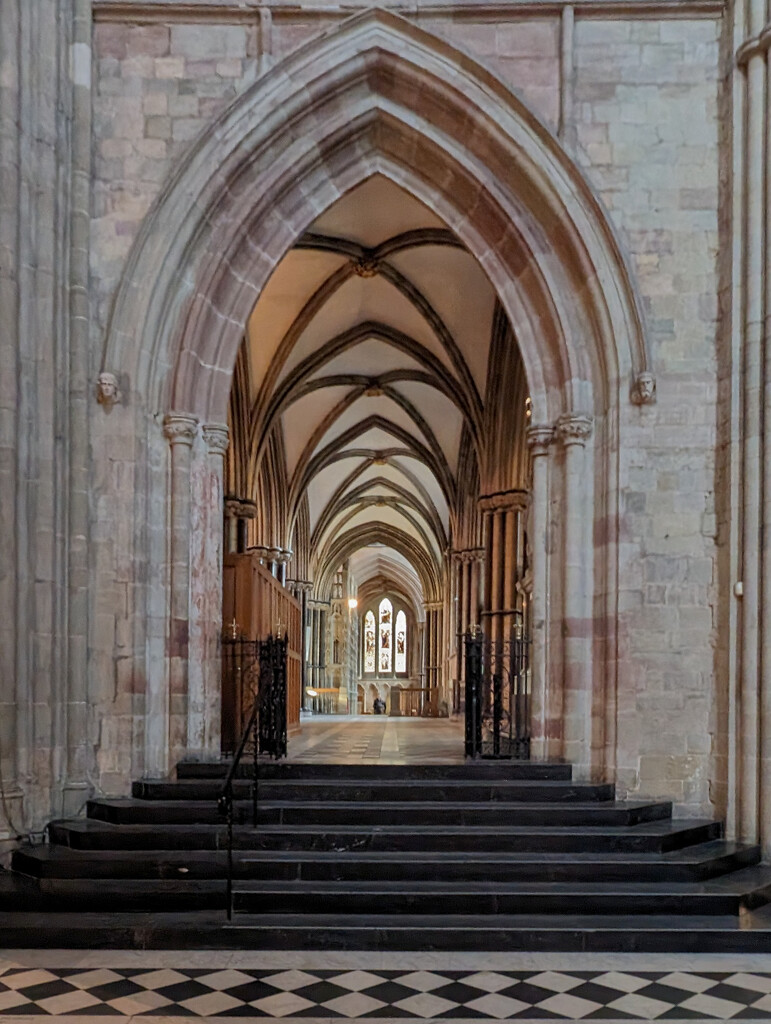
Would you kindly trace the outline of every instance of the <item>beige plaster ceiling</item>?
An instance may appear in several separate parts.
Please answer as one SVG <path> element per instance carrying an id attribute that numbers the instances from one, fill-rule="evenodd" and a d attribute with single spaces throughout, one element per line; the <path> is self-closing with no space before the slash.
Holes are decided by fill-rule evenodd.
<path id="1" fill-rule="evenodd" d="M 376 174 L 337 202 L 313 224 L 277 268 L 254 309 L 247 328 L 254 444 L 258 453 L 273 429 L 282 431 L 293 516 L 307 500 L 315 575 L 335 570 L 342 537 L 363 536 L 362 544 L 344 551 L 358 585 L 382 576 L 408 596 L 419 610 L 426 582 L 414 553 L 418 549 L 440 570 L 451 536 L 459 459 L 464 423 L 471 438 L 480 432 L 496 294 L 478 264 L 434 214 L 386 178 Z M 373 528 L 382 527 L 383 542 L 373 542 Z"/>

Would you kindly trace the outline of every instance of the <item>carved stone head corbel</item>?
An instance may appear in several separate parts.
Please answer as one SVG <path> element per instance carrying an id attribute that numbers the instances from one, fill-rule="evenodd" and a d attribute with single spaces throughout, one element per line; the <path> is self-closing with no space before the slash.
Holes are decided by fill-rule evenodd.
<path id="1" fill-rule="evenodd" d="M 122 398 L 122 394 L 119 385 L 118 378 L 113 373 L 106 371 L 101 371 L 97 379 L 97 401 L 107 409 L 121 402 Z"/>
<path id="2" fill-rule="evenodd" d="M 654 375 L 649 371 L 641 371 L 634 379 L 631 390 L 631 400 L 634 404 L 641 405 L 646 405 L 653 404 L 656 399 L 656 380 Z"/>

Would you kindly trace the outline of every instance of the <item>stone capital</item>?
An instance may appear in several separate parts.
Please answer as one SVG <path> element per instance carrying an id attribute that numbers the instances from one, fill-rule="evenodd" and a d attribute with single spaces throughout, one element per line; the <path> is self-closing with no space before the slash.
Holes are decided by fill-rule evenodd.
<path id="1" fill-rule="evenodd" d="M 555 432 L 554 427 L 544 424 L 533 424 L 527 428 L 526 436 L 528 446 L 530 449 L 532 457 L 539 457 L 547 454 L 549 445 L 555 440 Z"/>
<path id="2" fill-rule="evenodd" d="M 460 564 L 469 564 L 484 561 L 485 555 L 485 549 L 482 547 L 452 551 L 453 560 Z"/>
<path id="3" fill-rule="evenodd" d="M 202 434 L 209 453 L 216 455 L 224 456 L 227 450 L 229 442 L 229 431 L 226 424 L 207 424 L 202 427 Z"/>
<path id="4" fill-rule="evenodd" d="M 197 434 L 198 422 L 197 417 L 183 413 L 169 413 L 164 417 L 163 426 L 164 435 L 172 446 L 180 444 L 191 447 Z"/>
<path id="5" fill-rule="evenodd" d="M 232 496 L 225 497 L 224 505 L 225 513 L 232 518 L 254 519 L 257 515 L 257 511 L 256 504 L 249 500 L 242 499 Z"/>
<path id="6" fill-rule="evenodd" d="M 287 585 L 292 589 L 298 593 L 309 593 L 313 587 L 313 583 L 311 581 L 303 580 L 287 580 Z"/>
<path id="7" fill-rule="evenodd" d="M 556 425 L 556 435 L 565 447 L 576 445 L 584 446 L 592 432 L 592 418 L 586 414 L 576 413 L 570 413 L 560 417 Z"/>
<path id="8" fill-rule="evenodd" d="M 523 511 L 529 506 L 529 492 L 522 490 L 510 490 L 480 497 L 478 501 L 478 509 L 484 513 L 514 510 Z"/>

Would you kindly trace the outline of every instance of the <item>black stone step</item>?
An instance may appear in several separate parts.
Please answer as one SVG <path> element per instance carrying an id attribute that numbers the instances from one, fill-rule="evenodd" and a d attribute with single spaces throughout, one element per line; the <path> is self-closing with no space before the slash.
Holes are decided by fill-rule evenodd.
<path id="1" fill-rule="evenodd" d="M 721 823 L 710 821 L 665 819 L 627 827 L 551 827 L 501 826 L 494 828 L 467 826 L 337 825 L 260 825 L 257 830 L 239 827 L 234 832 L 234 847 L 240 850 L 280 849 L 337 850 L 391 850 L 414 851 L 447 850 L 531 852 L 664 852 L 721 838 Z M 226 847 L 225 825 L 118 825 L 93 819 L 73 819 L 50 823 L 49 832 L 52 843 L 67 848 L 96 851 L 162 850 L 167 852 L 212 851 Z M 56 845 L 34 848 L 41 851 L 58 849 Z"/>
<path id="2" fill-rule="evenodd" d="M 52 942 L 49 920 L 94 921 L 106 913 L 110 926 L 66 935 L 65 945 L 177 948 L 503 949 L 660 949 L 759 948 L 756 942 L 738 936 L 739 924 L 771 938 L 771 914 L 756 909 L 771 898 L 771 872 L 759 864 L 759 847 L 723 841 L 720 823 L 701 820 L 672 822 L 669 801 L 614 801 L 614 786 L 572 782 L 569 765 L 512 763 L 364 766 L 275 763 L 260 765 L 256 829 L 252 827 L 253 803 L 248 764 L 236 786 L 233 866 L 239 927 L 225 926 L 226 826 L 216 805 L 228 763 L 203 764 L 181 764 L 177 781 L 145 780 L 134 785 L 134 798 L 89 800 L 86 818 L 51 822 L 48 847 L 22 846 L 12 857 L 13 870 L 0 875 L 0 945 L 62 945 L 62 933 Z M 685 933 L 676 922 L 686 920 L 699 929 L 699 938 Z M 37 941 L 26 941 L 34 918 L 43 929 Z"/>
<path id="3" fill-rule="evenodd" d="M 258 778 L 263 779 L 347 779 L 353 776 L 361 779 L 414 780 L 470 779 L 571 780 L 572 765 L 560 762 L 502 761 L 469 761 L 453 764 L 406 765 L 402 764 L 351 765 L 341 764 L 296 763 L 289 761 L 259 761 Z M 230 761 L 208 762 L 183 761 L 177 764 L 176 775 L 179 780 L 224 780 L 230 768 Z M 238 766 L 237 777 L 247 779 L 253 777 L 253 762 L 247 758 Z"/>
<path id="4" fill-rule="evenodd" d="M 405 858 L 401 852 L 382 852 L 264 851 L 244 857 L 245 871 L 250 877 L 276 881 L 427 881 L 524 881 L 581 882 L 602 881 L 677 882 L 698 881 L 759 863 L 760 847 L 726 842 L 721 840 L 665 854 L 607 855 L 596 854 L 422 853 Z"/>
<path id="5" fill-rule="evenodd" d="M 233 948 L 307 950 L 481 951 L 580 952 L 750 952 L 767 953 L 771 946 L 771 922 L 764 917 L 752 928 L 748 915 L 715 916 L 693 915 L 500 915 L 496 916 L 462 915 L 402 915 L 380 914 L 376 916 L 352 915 L 239 915 L 227 929 L 233 933 Z"/>
<path id="6" fill-rule="evenodd" d="M 448 801 L 329 801 L 325 800 L 293 801 L 273 801 L 261 797 L 258 804 L 258 824 L 397 825 L 462 825 L 494 827 L 499 825 L 544 826 L 566 826 L 631 825 L 668 818 L 671 814 L 671 802 L 590 802 L 540 803 Z M 155 824 L 160 828 L 167 824 L 216 824 L 222 821 L 215 801 L 198 801 L 125 799 L 98 799 L 87 802 L 88 818 L 116 823 Z M 235 801 L 235 820 L 240 823 L 252 823 L 252 801 Z"/>
<path id="7" fill-rule="evenodd" d="M 233 894 L 233 913 L 306 915 L 311 914 L 355 914 L 376 916 L 381 913 L 409 915 L 443 913 L 489 915 L 529 914 L 633 915 L 676 914 L 731 915 L 766 904 L 771 892 L 771 872 L 766 872 L 765 883 L 749 888 L 735 881 L 732 886 L 712 887 L 708 884 L 622 883 L 479 883 L 409 882 L 279 883 L 239 880 Z"/>
<path id="8" fill-rule="evenodd" d="M 380 911 L 401 915 L 426 914 L 441 915 L 443 909 L 454 914 L 496 915 L 505 914 L 659 914 L 690 912 L 702 914 L 737 914 L 744 908 L 752 909 L 766 902 L 771 891 L 771 872 L 764 868 L 760 874 L 737 872 L 731 879 L 703 885 L 605 883 L 567 884 L 523 883 L 475 884 L 467 882 L 367 882 L 341 884 L 239 881 L 234 896 L 234 907 L 238 912 L 311 917 L 322 914 L 371 916 L 375 922 Z M 225 907 L 226 886 L 223 879 L 98 879 L 42 878 L 23 886 L 0 886 L 0 909 L 5 912 L 37 909 L 53 912 L 89 913 L 109 906 L 111 912 L 194 912 Z"/>
<path id="9" fill-rule="evenodd" d="M 422 828 L 411 831 L 389 828 L 368 832 L 353 828 L 346 834 L 314 828 L 288 830 L 274 826 L 239 831 L 234 837 L 234 868 L 236 877 L 244 876 L 248 868 L 243 858 L 258 850 L 407 851 L 544 852 L 647 853 L 658 853 L 712 840 L 720 833 L 715 823 L 679 828 L 668 822 L 661 826 L 638 826 L 630 837 L 628 830 L 541 830 L 507 828 L 494 831 Z M 34 877 L 129 878 L 224 878 L 227 862 L 225 829 L 196 825 L 194 835 L 187 826 L 167 826 L 162 835 L 172 832 L 173 843 L 158 849 L 159 833 L 153 826 L 117 826 L 90 821 L 59 822 L 50 828 L 56 843 L 18 848 L 12 855 L 12 869 Z"/>
<path id="10" fill-rule="evenodd" d="M 34 847 L 23 847 L 13 852 L 12 869 L 31 877 L 54 879 L 175 879 L 181 881 L 200 879 L 224 879 L 227 874 L 227 849 L 213 850 L 190 849 L 177 851 L 158 849 L 128 850 L 81 850 L 59 845 L 46 845 Z M 242 860 L 244 853 L 236 851 L 233 858 L 235 876 L 243 875 Z"/>
<path id="11" fill-rule="evenodd" d="M 259 779 L 258 790 L 260 798 L 269 801 L 312 800 L 364 802 L 375 801 L 413 801 L 532 802 L 609 801 L 614 799 L 614 786 L 610 784 L 578 783 L 567 780 L 494 779 L 439 779 L 435 780 L 360 778 L 353 777 L 326 779 L 312 778 L 294 780 L 274 779 Z M 133 783 L 132 797 L 145 800 L 217 800 L 222 788 L 217 780 L 166 781 L 160 780 L 147 780 Z M 245 799 L 251 792 L 251 785 L 245 780 L 238 784 L 237 795 Z"/>
<path id="12" fill-rule="evenodd" d="M 32 911 L 86 913 L 100 911 L 104 913 L 141 912 L 149 913 L 174 912 L 185 913 L 211 909 L 225 910 L 226 904 L 226 883 L 224 879 L 196 879 L 54 878 L 27 878 L 13 874 L 11 887 L 5 878 L 0 880 L 0 911 L 5 912 Z"/>
<path id="13" fill-rule="evenodd" d="M 0 908 L 0 949 L 62 948 L 106 950 L 139 949 L 183 950 L 187 949 L 274 950 L 472 951 L 591 952 L 767 953 L 771 947 L 771 915 L 764 909 L 737 916 L 595 915 L 502 915 L 498 916 L 460 915 L 405 916 L 381 914 L 374 918 L 351 915 L 239 915 L 229 926 L 222 910 L 181 913 L 113 913 L 103 910 L 78 913 L 30 911 L 8 912 Z"/>

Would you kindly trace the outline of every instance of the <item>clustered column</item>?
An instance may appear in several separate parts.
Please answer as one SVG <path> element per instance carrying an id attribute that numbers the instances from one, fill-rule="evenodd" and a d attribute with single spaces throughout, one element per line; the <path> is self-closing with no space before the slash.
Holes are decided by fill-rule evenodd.
<path id="1" fill-rule="evenodd" d="M 202 595 L 203 645 L 203 667 L 201 748 L 205 756 L 217 756 L 220 750 L 221 708 L 221 672 L 220 639 L 222 628 L 222 588 L 223 538 L 220 513 L 224 488 L 224 458 L 229 444 L 229 432 L 226 424 L 207 424 L 201 429 L 206 446 L 206 473 L 208 498 L 205 540 L 205 584 Z"/>
<path id="2" fill-rule="evenodd" d="M 584 527 L 583 502 L 586 477 L 585 448 L 592 431 L 591 417 L 580 414 L 567 414 L 559 419 L 556 425 L 556 434 L 564 449 L 564 462 L 563 609 L 562 617 L 564 680 L 563 711 L 563 748 L 565 757 L 573 763 L 578 775 L 588 775 L 591 770 L 592 700 L 591 657 L 591 590 L 587 576 L 586 546 L 584 542 Z"/>
<path id="3" fill-rule="evenodd" d="M 481 568 L 485 557 L 485 548 L 470 548 L 453 552 L 453 561 L 455 573 L 455 585 L 456 603 L 455 626 L 457 657 L 457 679 L 461 685 L 465 678 L 465 663 L 463 643 L 463 637 L 474 626 L 479 625 Z"/>
<path id="4" fill-rule="evenodd" d="M 293 551 L 276 546 L 257 545 L 249 549 L 257 554 L 261 563 L 265 565 L 273 576 L 283 585 L 286 585 L 286 566 L 291 560 Z"/>
<path id="5" fill-rule="evenodd" d="M 328 604 L 314 600 L 309 600 L 310 644 L 309 655 L 307 665 L 307 685 L 314 689 L 323 689 L 326 685 L 326 661 Z"/>
<path id="6" fill-rule="evenodd" d="M 167 766 L 185 753 L 187 742 L 187 698 L 188 682 L 190 579 L 190 515 L 192 447 L 197 433 L 198 421 L 196 417 L 185 414 L 173 413 L 166 416 L 164 422 L 164 433 L 171 446 L 171 486 L 170 501 L 171 539 L 170 622 L 167 640 L 168 674 L 168 690 L 156 695 L 159 706 L 148 708 L 148 721 L 168 722 L 168 735 L 155 737 L 161 748 L 157 752 L 159 764 Z"/>
<path id="7" fill-rule="evenodd" d="M 302 707 L 306 708 L 306 687 L 310 685 L 308 674 L 308 666 L 309 654 L 307 642 L 309 622 L 308 594 L 312 588 L 312 582 L 304 580 L 288 580 L 287 584 L 292 594 L 301 603 L 301 680 L 302 694 L 301 703 Z"/>
<path id="8" fill-rule="evenodd" d="M 532 641 L 531 674 L 531 756 L 535 759 L 545 759 L 551 754 L 550 743 L 559 738 L 561 726 L 559 708 L 555 720 L 553 704 L 556 695 L 549 692 L 548 688 L 547 597 L 549 588 L 547 544 L 548 522 L 548 459 L 549 447 L 554 438 L 554 428 L 546 425 L 531 425 L 528 429 L 527 438 L 531 456 L 532 480 L 529 534 L 532 580 L 532 596 L 529 628 Z"/>
<path id="9" fill-rule="evenodd" d="M 222 504 L 224 465 L 223 457 L 228 447 L 228 427 L 223 424 L 206 424 L 201 431 L 204 445 L 194 445 L 190 480 L 191 501 L 188 555 L 195 553 L 190 565 L 189 625 L 187 702 L 187 755 L 197 758 L 216 755 L 219 751 L 221 714 L 219 652 L 222 604 Z"/>
<path id="10" fill-rule="evenodd" d="M 443 675 L 442 669 L 443 645 L 443 606 L 441 602 L 427 602 L 425 606 L 426 613 L 424 649 L 425 653 L 425 684 L 430 690 L 437 691 L 441 688 Z"/>
<path id="11" fill-rule="evenodd" d="M 508 639 L 517 620 L 525 611 L 517 585 L 523 578 L 526 555 L 525 550 L 525 518 L 529 502 L 528 492 L 519 489 L 481 497 L 479 506 L 485 517 L 485 535 L 486 539 L 484 616 L 486 634 L 493 643 L 499 643 Z"/>
<path id="12" fill-rule="evenodd" d="M 740 562 L 741 591 L 739 676 L 736 700 L 735 812 L 728 815 L 740 838 L 750 842 L 762 841 L 766 855 L 771 851 L 771 417 L 762 411 L 771 403 L 771 181 L 771 5 L 765 0 L 749 0 L 735 8 L 746 35 L 736 54 L 736 63 L 745 76 L 745 88 L 733 90 L 739 104 L 743 99 L 742 184 L 743 207 L 741 248 L 742 326 L 742 471 Z"/>
<path id="13" fill-rule="evenodd" d="M 224 502 L 226 551 L 230 553 L 242 553 L 247 550 L 248 540 L 248 521 L 256 519 L 257 515 L 257 506 L 253 501 L 232 497 L 227 497 Z"/>

